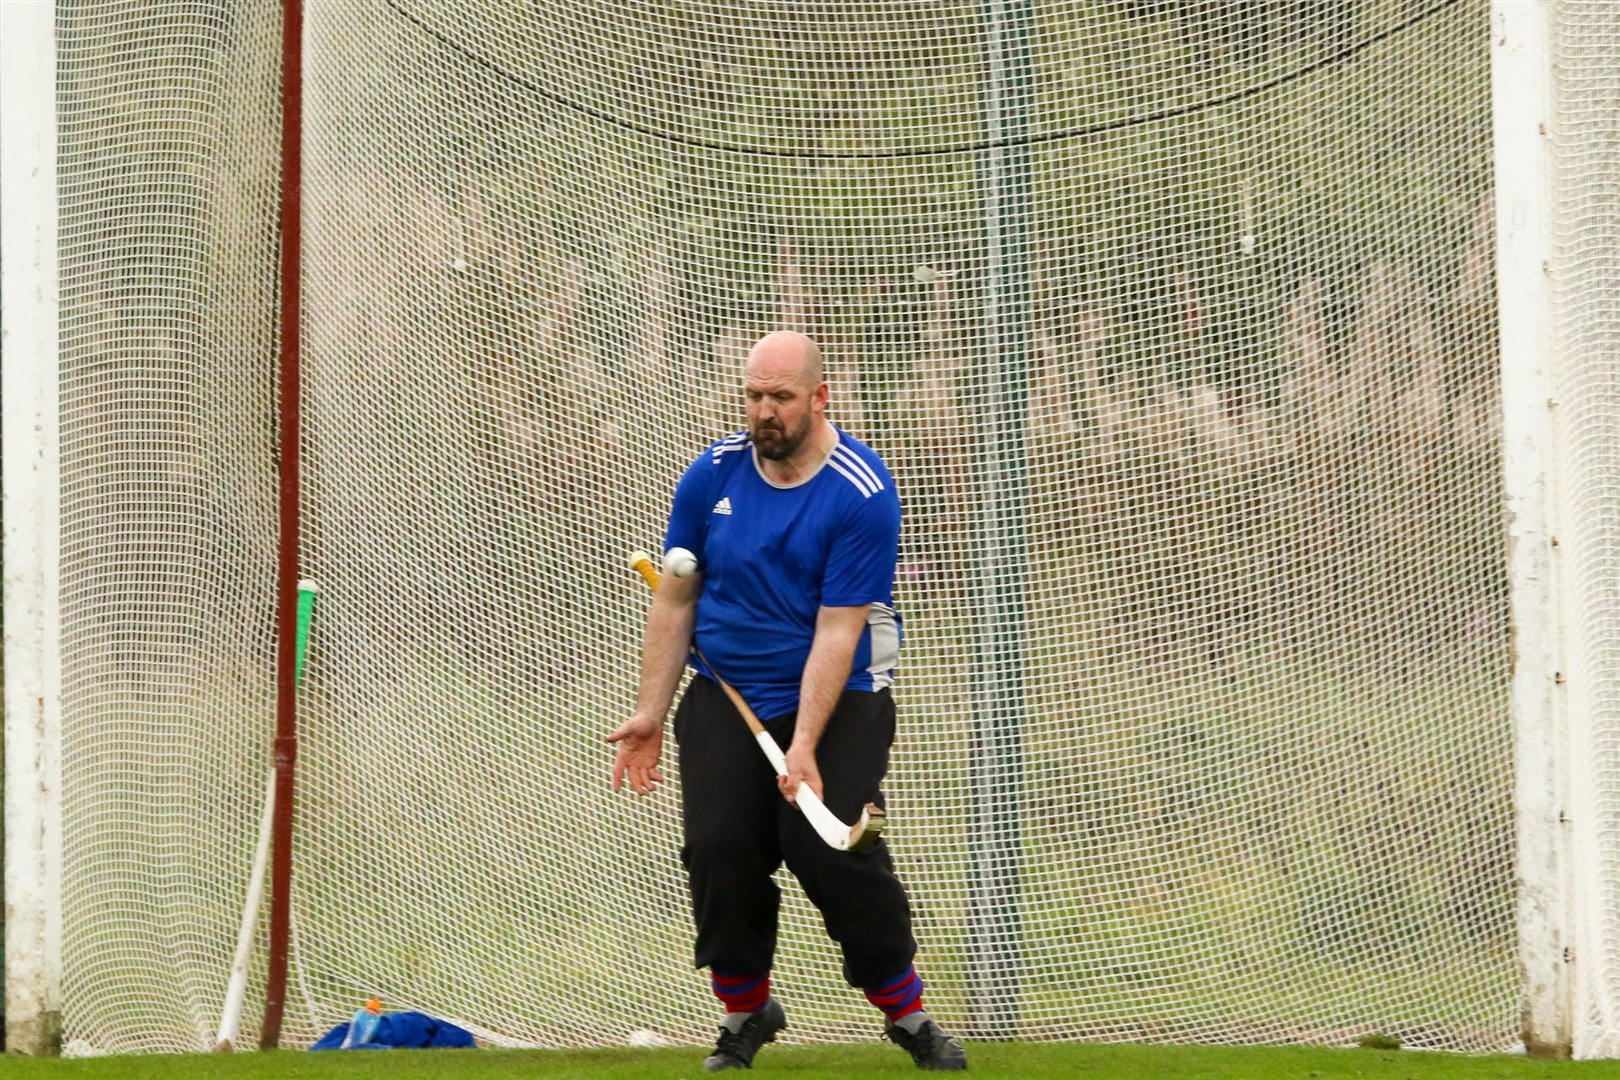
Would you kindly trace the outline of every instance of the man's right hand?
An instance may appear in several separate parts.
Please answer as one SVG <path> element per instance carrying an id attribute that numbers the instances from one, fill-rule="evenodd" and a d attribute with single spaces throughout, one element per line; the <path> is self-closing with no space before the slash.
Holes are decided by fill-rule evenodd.
<path id="1" fill-rule="evenodd" d="M 618 727 L 607 737 L 607 741 L 619 744 L 611 775 L 613 790 L 618 791 L 627 775 L 632 791 L 640 795 L 651 794 L 664 779 L 658 767 L 664 732 L 663 718 L 644 717 L 638 714 Z"/>

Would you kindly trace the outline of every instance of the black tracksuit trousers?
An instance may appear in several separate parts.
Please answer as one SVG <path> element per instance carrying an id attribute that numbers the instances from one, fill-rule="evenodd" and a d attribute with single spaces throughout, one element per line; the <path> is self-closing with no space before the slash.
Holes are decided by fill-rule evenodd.
<path id="1" fill-rule="evenodd" d="M 693 676 L 674 717 L 683 790 L 684 864 L 688 872 L 696 925 L 695 966 L 739 975 L 770 972 L 777 938 L 779 890 L 770 876 L 784 861 L 821 913 L 829 936 L 843 948 L 843 976 L 855 988 L 877 987 L 904 973 L 916 954 L 909 904 L 883 840 L 865 852 L 837 851 L 821 840 L 799 810 L 782 799 L 773 771 L 750 730 L 718 685 L 705 677 Z M 818 744 L 817 758 L 827 807 L 844 822 L 855 822 L 866 802 L 882 804 L 879 792 L 895 731 L 895 709 L 889 690 L 844 692 Z M 794 714 L 765 722 L 785 752 L 792 739 Z"/>

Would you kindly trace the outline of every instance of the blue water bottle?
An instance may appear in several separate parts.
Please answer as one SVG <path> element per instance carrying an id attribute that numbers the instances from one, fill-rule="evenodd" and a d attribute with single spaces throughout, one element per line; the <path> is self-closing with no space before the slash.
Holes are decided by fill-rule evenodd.
<path id="1" fill-rule="evenodd" d="M 365 1005 L 355 1013 L 340 1049 L 348 1049 L 368 1046 L 375 1035 L 380 1024 L 382 1013 L 380 999 L 372 998 Z"/>

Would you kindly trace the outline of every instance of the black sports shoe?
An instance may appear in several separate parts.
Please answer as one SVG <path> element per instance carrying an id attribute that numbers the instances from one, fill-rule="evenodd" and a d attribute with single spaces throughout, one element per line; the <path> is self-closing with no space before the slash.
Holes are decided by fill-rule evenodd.
<path id="1" fill-rule="evenodd" d="M 965 1051 L 959 1040 L 949 1035 L 931 1018 L 923 1022 L 914 1034 L 892 1022 L 886 1022 L 883 1035 L 908 1052 L 919 1068 L 932 1071 L 962 1071 L 969 1067 Z"/>
<path id="2" fill-rule="evenodd" d="M 761 1008 L 750 1015 L 736 1032 L 722 1024 L 714 1052 L 704 1061 L 704 1068 L 709 1071 L 751 1068 L 753 1059 L 761 1046 L 775 1040 L 776 1034 L 787 1026 L 783 1009 L 773 997 L 767 1001 Z"/>

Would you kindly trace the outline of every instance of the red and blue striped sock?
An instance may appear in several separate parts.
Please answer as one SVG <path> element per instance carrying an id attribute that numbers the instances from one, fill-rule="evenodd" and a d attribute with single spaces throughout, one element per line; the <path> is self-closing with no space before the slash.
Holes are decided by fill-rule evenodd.
<path id="1" fill-rule="evenodd" d="M 901 975 L 878 986 L 863 989 L 867 999 L 892 1022 L 897 1022 L 903 1017 L 923 1009 L 922 997 L 924 985 L 913 964 Z"/>
<path id="2" fill-rule="evenodd" d="M 750 1013 L 759 1010 L 770 998 L 770 974 L 732 973 L 711 969 L 711 984 L 714 994 L 724 1006 L 728 1014 L 741 1012 Z"/>

